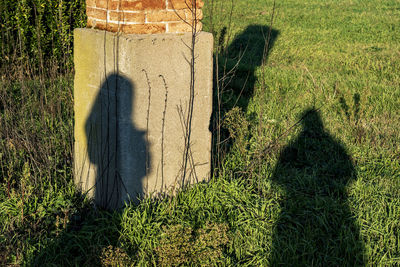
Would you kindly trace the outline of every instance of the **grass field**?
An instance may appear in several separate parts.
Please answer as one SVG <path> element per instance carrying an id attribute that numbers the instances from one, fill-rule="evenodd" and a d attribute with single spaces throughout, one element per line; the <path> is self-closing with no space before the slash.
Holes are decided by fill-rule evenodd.
<path id="1" fill-rule="evenodd" d="M 273 0 L 205 0 L 203 29 L 214 33 L 219 82 L 220 106 L 223 137 L 231 137 L 223 146 L 215 177 L 208 183 L 195 186 L 172 198 L 157 201 L 145 200 L 139 206 L 129 205 L 121 212 L 110 213 L 92 208 L 90 201 L 78 195 L 72 183 L 72 127 L 73 123 L 72 74 L 49 81 L 1 81 L 0 96 L 0 265 L 99 266 L 160 265 L 323 266 L 400 266 L 400 5 L 398 0 L 307 0 L 277 1 L 270 31 Z M 262 33 L 269 39 L 269 50 L 263 59 L 265 41 Z"/>

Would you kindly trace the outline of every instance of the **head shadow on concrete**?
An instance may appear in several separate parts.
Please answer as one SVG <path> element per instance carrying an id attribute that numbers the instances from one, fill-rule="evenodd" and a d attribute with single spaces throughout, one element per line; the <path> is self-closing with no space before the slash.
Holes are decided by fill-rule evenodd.
<path id="1" fill-rule="evenodd" d="M 148 145 L 145 138 L 146 132 L 137 129 L 133 122 L 134 85 L 129 79 L 120 74 L 113 73 L 107 76 L 101 86 L 89 116 L 85 124 L 85 129 L 87 140 L 88 157 L 91 164 L 95 166 L 94 200 L 101 208 L 112 209 L 123 207 L 124 202 L 130 201 L 134 201 L 143 196 L 144 192 L 142 181 L 146 175 L 146 171 L 150 163 L 150 157 L 148 154 Z"/>
<path id="2" fill-rule="evenodd" d="M 328 133 L 325 129 L 319 112 L 314 109 L 306 109 L 302 115 L 302 130 L 294 140 L 281 150 L 280 155 L 270 180 L 283 189 L 285 195 L 281 198 L 280 205 L 281 209 L 279 217 L 275 225 L 272 240 L 272 248 L 270 262 L 272 266 L 299 266 L 324 266 L 328 263 L 337 266 L 363 266 L 364 247 L 360 237 L 359 228 L 355 220 L 348 203 L 347 186 L 356 179 L 356 173 L 351 158 L 342 144 Z"/>
<path id="3" fill-rule="evenodd" d="M 32 258 L 28 259 L 28 266 L 43 266 L 47 259 L 51 258 L 54 265 L 59 266 L 101 266 L 103 249 L 109 246 L 118 247 L 119 233 L 122 215 L 121 210 L 125 201 L 134 201 L 143 194 L 142 181 L 146 173 L 146 160 L 150 160 L 147 154 L 147 144 L 145 138 L 145 131 L 138 130 L 133 123 L 134 85 L 129 79 L 120 74 L 112 73 L 105 78 L 100 87 L 85 124 L 88 151 L 87 156 L 90 163 L 95 168 L 89 168 L 90 173 L 94 169 L 95 177 L 88 173 L 82 173 L 80 178 L 83 183 L 94 184 L 94 201 L 99 208 L 110 210 L 100 212 L 88 203 L 79 206 L 75 213 L 70 215 L 68 221 L 61 232 L 54 239 L 38 250 Z M 82 195 L 78 193 L 73 201 L 82 203 Z M 87 181 L 94 178 L 96 181 Z"/>

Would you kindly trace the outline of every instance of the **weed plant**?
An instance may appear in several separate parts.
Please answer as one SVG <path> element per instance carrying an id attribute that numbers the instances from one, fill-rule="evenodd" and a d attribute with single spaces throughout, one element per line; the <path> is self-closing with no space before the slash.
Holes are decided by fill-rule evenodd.
<path id="1" fill-rule="evenodd" d="M 110 212 L 94 208 L 90 201 L 77 194 L 72 181 L 72 141 L 73 122 L 72 75 L 54 75 L 50 80 L 39 76 L 27 79 L 23 72 L 9 73 L 2 67 L 0 93 L 0 264 L 75 266 L 162 265 L 220 265 L 269 266 L 273 265 L 382 266 L 396 266 L 400 264 L 400 89 L 400 38 L 398 34 L 400 11 L 397 0 L 351 1 L 290 0 L 276 3 L 274 22 L 270 28 L 274 1 L 243 1 L 207 0 L 204 9 L 204 28 L 215 35 L 215 110 L 213 119 L 215 176 L 209 183 L 201 183 L 172 197 L 159 200 L 146 199 L 138 205 L 128 204 L 122 211 Z M 268 39 L 269 31 L 274 40 Z M 265 54 L 266 41 L 269 49 Z"/>

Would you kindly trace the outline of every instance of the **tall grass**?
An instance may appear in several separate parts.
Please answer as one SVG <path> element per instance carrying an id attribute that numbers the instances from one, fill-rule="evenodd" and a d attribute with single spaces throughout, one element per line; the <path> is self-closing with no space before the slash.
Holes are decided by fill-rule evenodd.
<path id="1" fill-rule="evenodd" d="M 85 26 L 85 1 L 64 1 L 60 0 L 46 1 L 39 0 L 9 1 L 0 1 L 0 181 L 1 220 L 0 249 L 0 259 L 1 265 L 20 262 L 23 254 L 33 252 L 33 249 L 26 249 L 29 244 L 40 245 L 42 236 L 59 232 L 65 227 L 72 208 L 79 206 L 72 183 L 73 119 L 73 97 L 72 32 L 75 27 Z"/>
<path id="2" fill-rule="evenodd" d="M 0 108 L 1 114 L 0 121 L 1 171 L 1 181 L 5 183 L 7 196 L 14 189 L 24 191 L 19 184 L 21 176 L 27 176 L 26 180 L 32 188 L 34 194 L 42 194 L 45 189 L 56 184 L 63 185 L 69 182 L 72 159 L 73 133 L 73 97 L 72 32 L 74 28 L 85 25 L 85 1 L 64 1 L 60 0 L 46 1 L 28 1 L 1 1 L 0 6 L 1 31 L 0 42 L 1 51 L 0 64 Z"/>
<path id="3" fill-rule="evenodd" d="M 2 79 L 11 75 L 20 79 L 29 78 L 33 78 L 39 76 L 56 78 L 60 74 L 64 74 L 71 71 L 73 67 L 72 61 L 73 45 L 72 37 L 74 28 L 81 27 L 86 24 L 85 1 L 81 0 L 66 1 L 62 0 L 53 0 L 49 1 L 41 0 L 24 0 L 18 1 L 4 0 L 0 2 L 0 22 L 1 26 L 0 43 L 0 71 Z"/>

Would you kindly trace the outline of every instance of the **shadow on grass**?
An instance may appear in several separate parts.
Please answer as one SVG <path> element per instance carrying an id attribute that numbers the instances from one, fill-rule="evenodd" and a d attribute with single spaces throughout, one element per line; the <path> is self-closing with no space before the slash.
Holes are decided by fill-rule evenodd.
<path id="1" fill-rule="evenodd" d="M 225 38 L 226 30 L 222 30 L 219 37 L 220 52 L 218 56 L 218 65 L 216 70 L 218 73 L 218 78 L 220 86 L 220 92 L 222 99 L 222 105 L 225 111 L 230 110 L 233 106 L 238 106 L 246 112 L 249 101 L 254 93 L 257 81 L 256 69 L 262 65 L 264 59 L 265 64 L 279 34 L 278 30 L 270 28 L 264 25 L 250 25 L 241 33 L 236 36 L 227 48 L 222 47 Z M 216 87 L 215 93 L 218 93 Z M 213 102 L 218 104 L 218 101 Z M 268 42 L 267 48 L 265 47 Z"/>
<path id="2" fill-rule="evenodd" d="M 343 146 L 325 131 L 319 112 L 313 109 L 309 109 L 303 113 L 303 127 L 302 131 L 295 140 L 282 150 L 272 178 L 273 181 L 285 190 L 285 194 L 281 202 L 281 213 L 274 230 L 271 258 L 271 266 L 364 266 L 363 258 L 364 250 L 359 234 L 359 229 L 347 201 L 346 186 L 356 178 L 355 170 L 350 157 Z"/>
<path id="3" fill-rule="evenodd" d="M 239 107 L 245 114 L 250 100 L 253 97 L 258 80 L 256 73 L 257 69 L 263 64 L 267 63 L 269 55 L 280 32 L 265 25 L 250 25 L 241 33 L 236 36 L 227 48 L 224 47 L 226 36 L 226 28 L 223 28 L 219 35 L 214 37 L 219 39 L 218 49 L 217 47 L 218 54 L 214 55 L 214 87 L 212 124 L 213 142 L 213 149 L 212 158 L 213 166 L 217 168 L 221 165 L 226 154 L 228 154 L 233 140 L 229 138 L 229 131 L 222 127 L 225 115 L 235 107 Z"/>
<path id="4" fill-rule="evenodd" d="M 111 247 L 118 247 L 119 232 L 121 216 L 118 212 L 111 213 L 107 211 L 94 210 L 92 206 L 86 206 L 71 216 L 68 224 L 65 229 L 58 235 L 43 241 L 43 248 L 36 252 L 34 256 L 28 260 L 27 266 L 102 266 L 104 259 L 103 255 L 106 248 Z"/>

